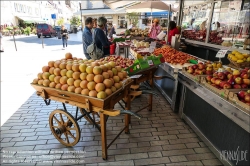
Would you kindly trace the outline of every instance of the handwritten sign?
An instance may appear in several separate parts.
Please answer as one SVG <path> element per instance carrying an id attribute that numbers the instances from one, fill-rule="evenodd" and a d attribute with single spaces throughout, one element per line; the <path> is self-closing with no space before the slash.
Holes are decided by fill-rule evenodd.
<path id="1" fill-rule="evenodd" d="M 151 42 L 149 49 L 150 54 L 151 53 L 155 50 L 156 44 L 156 42 Z"/>
<path id="2" fill-rule="evenodd" d="M 217 58 L 224 58 L 226 54 L 228 51 L 229 50 L 219 50 L 216 55 Z"/>

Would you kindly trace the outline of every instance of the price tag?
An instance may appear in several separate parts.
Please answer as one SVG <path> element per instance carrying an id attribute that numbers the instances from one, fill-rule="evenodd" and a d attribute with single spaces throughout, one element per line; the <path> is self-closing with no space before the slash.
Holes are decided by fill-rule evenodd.
<path id="1" fill-rule="evenodd" d="M 134 75 L 130 77 L 131 79 L 134 78 L 138 78 L 142 76 L 141 74 L 139 75 Z"/>
<path id="2" fill-rule="evenodd" d="M 216 55 L 217 58 L 224 58 L 226 54 L 228 51 L 229 50 L 219 50 Z"/>
<path id="3" fill-rule="evenodd" d="M 151 42 L 149 49 L 150 54 L 151 53 L 155 50 L 156 44 L 156 42 Z"/>

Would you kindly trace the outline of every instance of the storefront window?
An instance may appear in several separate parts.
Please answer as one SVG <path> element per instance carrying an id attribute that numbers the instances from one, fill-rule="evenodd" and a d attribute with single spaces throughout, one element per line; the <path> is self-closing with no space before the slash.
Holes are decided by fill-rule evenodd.
<path id="1" fill-rule="evenodd" d="M 127 26 L 127 22 L 125 18 L 125 16 L 118 16 L 118 28 L 126 28 Z"/>

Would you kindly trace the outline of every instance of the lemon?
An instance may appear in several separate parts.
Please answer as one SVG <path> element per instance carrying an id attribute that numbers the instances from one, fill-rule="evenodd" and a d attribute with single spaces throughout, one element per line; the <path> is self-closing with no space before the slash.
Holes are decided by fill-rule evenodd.
<path id="1" fill-rule="evenodd" d="M 241 54 L 236 54 L 235 56 L 240 60 L 241 60 L 245 57 Z"/>
<path id="2" fill-rule="evenodd" d="M 231 60 L 232 58 L 232 62 L 233 61 L 237 62 L 235 61 L 239 60 L 234 56 L 232 56 Z"/>
<path id="3" fill-rule="evenodd" d="M 242 60 L 237 60 L 237 63 L 242 63 L 244 61 Z"/>
<path id="4" fill-rule="evenodd" d="M 228 54 L 228 58 L 230 58 L 235 55 L 231 54 Z"/>
<path id="5" fill-rule="evenodd" d="M 249 62 L 250 62 L 250 57 L 248 57 L 246 61 Z"/>
<path id="6" fill-rule="evenodd" d="M 233 49 L 232 54 L 235 54 L 239 52 L 235 50 L 234 50 Z"/>
<path id="7" fill-rule="evenodd" d="M 218 63 L 216 67 L 219 68 L 221 68 L 222 64 L 220 63 Z"/>

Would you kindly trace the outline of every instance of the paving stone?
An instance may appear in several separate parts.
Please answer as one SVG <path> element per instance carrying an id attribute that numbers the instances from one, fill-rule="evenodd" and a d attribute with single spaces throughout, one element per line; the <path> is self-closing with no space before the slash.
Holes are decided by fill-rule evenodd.
<path id="1" fill-rule="evenodd" d="M 108 155 L 112 155 L 125 154 L 130 154 L 130 150 L 128 149 L 115 149 L 111 150 L 113 149 L 108 149 Z M 101 156 L 102 155 L 102 151 L 98 151 L 98 156 Z M 87 152 L 88 154 L 88 151 Z"/>
<path id="2" fill-rule="evenodd" d="M 30 133 L 35 131 L 35 129 L 22 129 L 21 128 L 20 133 Z"/>
<path id="3" fill-rule="evenodd" d="M 5 148 L 6 147 L 11 147 L 16 143 L 14 142 L 1 142 L 1 147 Z"/>
<path id="4" fill-rule="evenodd" d="M 179 162 L 188 161 L 186 157 L 182 155 L 180 156 L 171 156 L 169 157 L 171 162 Z"/>
<path id="5" fill-rule="evenodd" d="M 180 149 L 176 150 L 172 150 L 166 151 L 162 151 L 163 156 L 176 156 L 180 155 L 193 154 L 195 153 L 193 149 Z"/>
<path id="6" fill-rule="evenodd" d="M 1 141 L 1 143 L 10 142 L 10 140 L 13 138 L 3 138 Z"/>
<path id="7" fill-rule="evenodd" d="M 26 138 L 24 137 L 15 137 L 17 138 L 12 138 L 11 141 L 13 142 L 17 142 L 22 141 Z"/>
<path id="8" fill-rule="evenodd" d="M 185 143 L 190 143 L 199 142 L 199 139 L 195 138 L 187 138 L 185 139 L 179 139 L 173 140 L 169 140 L 170 144 L 174 144 Z"/>
<path id="9" fill-rule="evenodd" d="M 197 135 L 193 133 L 188 133 L 190 134 L 179 134 L 177 135 L 179 139 L 180 138 L 188 138 L 197 137 Z"/>
<path id="10" fill-rule="evenodd" d="M 125 143 L 123 144 L 117 144 L 117 149 L 131 148 L 136 147 L 137 147 L 137 143 L 126 143 L 128 144 Z"/>
<path id="11" fill-rule="evenodd" d="M 207 148 L 194 148 L 195 152 L 198 153 L 206 153 L 211 151 Z"/>
<path id="12" fill-rule="evenodd" d="M 119 155 L 115 155 L 115 159 L 116 161 L 123 160 L 138 159 L 148 158 L 148 154 L 146 153 L 135 153 L 137 154 L 133 154 Z"/>
<path id="13" fill-rule="evenodd" d="M 47 142 L 47 140 L 40 140 L 38 141 L 28 141 L 18 142 L 13 146 L 19 146 L 34 145 L 45 145 Z"/>
<path id="14" fill-rule="evenodd" d="M 103 157 L 89 157 L 84 159 L 85 163 L 103 163 L 104 162 L 102 158 Z M 116 160 L 114 158 L 114 156 L 109 155 L 107 160 L 104 160 L 108 162 Z"/>
<path id="15" fill-rule="evenodd" d="M 168 140 L 157 140 L 155 141 L 150 141 L 151 146 L 161 145 L 165 145 L 169 144 Z"/>
<path id="16" fill-rule="evenodd" d="M 120 161 L 110 162 L 100 163 L 97 165 L 102 166 L 121 166 L 119 165 L 124 166 L 134 166 L 134 161 L 132 160 L 128 160 L 124 161 Z M 85 165 L 88 166 L 88 164 Z"/>
<path id="17" fill-rule="evenodd" d="M 159 164 L 163 163 L 164 164 L 171 162 L 170 161 L 168 157 L 163 157 L 159 158 L 155 158 L 145 159 L 134 160 L 135 165 L 148 165 Z"/>
<path id="18" fill-rule="evenodd" d="M 159 140 L 159 137 L 157 136 L 154 136 L 150 137 L 143 137 L 133 138 L 129 138 L 129 142 L 141 142 L 148 141 Z"/>
<path id="19" fill-rule="evenodd" d="M 139 133 L 141 137 L 147 137 L 152 136 L 152 133 L 148 132 L 150 133 Z"/>
<path id="20" fill-rule="evenodd" d="M 203 153 L 201 154 L 196 154 L 186 155 L 186 157 L 189 161 L 200 160 L 213 159 L 217 157 L 212 153 Z"/>
<path id="21" fill-rule="evenodd" d="M 142 147 L 134 148 L 130 148 L 131 153 L 136 153 L 145 152 L 160 151 L 162 150 L 162 147 L 160 146 L 154 146 L 152 147 Z"/>
<path id="22" fill-rule="evenodd" d="M 149 158 L 162 157 L 162 153 L 160 152 L 148 152 Z"/>
<path id="23" fill-rule="evenodd" d="M 159 136 L 160 138 L 160 140 L 166 140 L 177 139 L 177 136 L 175 135 L 168 135 L 164 136 Z"/>
<path id="24" fill-rule="evenodd" d="M 208 160 L 202 160 L 202 163 L 205 165 L 214 165 L 212 166 L 219 165 L 224 165 L 217 159 L 210 159 Z"/>
<path id="25" fill-rule="evenodd" d="M 20 133 L 9 133 L 11 134 L 4 133 L 6 134 L 2 133 L 1 134 L 1 138 L 7 138 L 11 137 L 12 138 L 18 137 L 22 134 Z"/>
<path id="26" fill-rule="evenodd" d="M 207 147 L 207 145 L 203 142 L 199 142 L 200 146 L 203 147 Z"/>
<path id="27" fill-rule="evenodd" d="M 182 149 L 186 149 L 186 148 L 185 144 L 175 144 L 173 145 L 164 145 L 162 146 L 163 150 L 169 150 Z"/>
<path id="28" fill-rule="evenodd" d="M 187 162 L 180 162 L 176 163 L 166 164 L 166 166 L 200 166 L 204 165 L 200 162 L 202 161 L 189 161 Z"/>
<path id="29" fill-rule="evenodd" d="M 186 129 L 182 130 L 178 130 L 179 132 L 179 133 L 183 134 L 186 133 L 190 133 L 190 131 Z"/>
<path id="30" fill-rule="evenodd" d="M 167 131 L 169 135 L 175 135 L 180 133 L 177 131 Z"/>
<path id="31" fill-rule="evenodd" d="M 26 133 L 21 133 L 21 136 L 27 137 L 34 136 L 38 133 L 36 132 L 27 132 L 29 133 L 24 132 Z"/>
<path id="32" fill-rule="evenodd" d="M 145 147 L 150 146 L 150 142 L 139 142 L 137 143 L 138 147 L 144 147 L 147 146 Z"/>
<path id="33" fill-rule="evenodd" d="M 198 143 L 186 143 L 188 144 L 184 144 L 189 148 L 196 148 L 200 147 L 200 144 Z"/>

